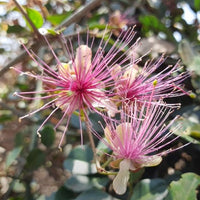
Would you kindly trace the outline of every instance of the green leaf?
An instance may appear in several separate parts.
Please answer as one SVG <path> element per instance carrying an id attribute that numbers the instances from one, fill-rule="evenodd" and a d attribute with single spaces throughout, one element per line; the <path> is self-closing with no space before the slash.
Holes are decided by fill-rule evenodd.
<path id="1" fill-rule="evenodd" d="M 24 198 L 22 197 L 11 197 L 7 200 L 24 200 Z"/>
<path id="2" fill-rule="evenodd" d="M 200 9 L 200 0 L 194 0 L 194 7 L 196 11 L 199 11 Z"/>
<path id="3" fill-rule="evenodd" d="M 196 194 L 196 189 L 200 184 L 200 176 L 194 173 L 184 173 L 186 174 L 182 174 L 182 178 L 180 180 L 176 181 L 172 181 L 170 185 L 169 192 L 168 196 L 167 196 L 166 200 L 172 200 L 176 199 L 187 200 L 195 200 L 197 199 Z"/>
<path id="4" fill-rule="evenodd" d="M 145 170 L 145 168 L 141 168 L 139 171 L 131 173 L 130 176 L 130 182 L 132 183 L 136 183 L 141 179 L 143 174 L 144 174 Z"/>
<path id="5" fill-rule="evenodd" d="M 21 83 L 17 83 L 16 86 L 19 87 L 20 91 L 27 91 L 28 90 L 30 86 L 26 83 L 26 84 Z"/>
<path id="6" fill-rule="evenodd" d="M 47 29 L 47 32 L 52 35 L 55 36 L 58 34 L 59 34 L 59 32 L 53 29 Z"/>
<path id="7" fill-rule="evenodd" d="M 96 174 L 97 172 L 96 166 L 93 162 L 92 164 L 84 161 L 72 159 L 68 159 L 64 161 L 64 168 L 69 171 L 73 174 L 81 175 Z"/>
<path id="8" fill-rule="evenodd" d="M 7 114 L 0 114 L 0 123 L 7 122 L 5 121 L 9 121 L 13 118 L 12 117 L 11 115 L 6 113 Z"/>
<path id="9" fill-rule="evenodd" d="M 89 29 L 91 30 L 97 28 L 100 30 L 106 30 L 104 29 L 108 26 L 105 24 L 99 24 L 98 22 L 94 23 L 94 22 L 90 24 L 89 25 Z"/>
<path id="10" fill-rule="evenodd" d="M 26 136 L 26 135 L 27 134 L 23 133 L 20 132 L 16 134 L 15 138 L 14 143 L 16 147 L 23 146 L 24 146 L 26 142 L 25 143 L 26 138 L 25 140 Z"/>
<path id="11" fill-rule="evenodd" d="M 98 189 L 102 189 L 105 188 L 105 187 L 108 183 L 109 182 L 109 178 L 107 176 L 105 177 L 93 177 L 91 180 L 94 187 Z"/>
<path id="12" fill-rule="evenodd" d="M 68 156 L 68 158 L 75 159 L 83 161 L 90 162 L 93 160 L 93 153 L 91 148 L 87 145 L 80 145 L 78 146 L 72 150 Z"/>
<path id="13" fill-rule="evenodd" d="M 158 31 L 165 31 L 166 29 L 166 28 L 156 16 L 152 15 L 144 15 L 146 16 L 141 16 L 140 15 L 139 20 L 143 25 L 144 30 L 145 28 L 145 32 L 149 31 L 149 29 L 152 29 Z"/>
<path id="14" fill-rule="evenodd" d="M 23 148 L 22 146 L 19 146 L 13 149 L 13 150 L 9 152 L 7 157 L 6 160 L 6 168 L 7 168 L 14 162 L 21 152 Z"/>
<path id="15" fill-rule="evenodd" d="M 75 176 L 71 176 L 65 183 L 65 186 L 69 189 L 70 189 L 75 192 L 80 192 L 91 189 L 93 186 L 90 179 L 89 178 L 89 177 L 81 175 L 73 175 Z"/>
<path id="16" fill-rule="evenodd" d="M 171 129 L 173 133 L 179 136 L 189 142 L 191 142 L 195 144 L 200 144 L 200 141 L 197 139 L 193 137 L 199 135 L 199 130 L 195 129 L 200 126 L 198 124 L 193 122 L 189 120 L 191 118 L 185 118 L 181 117 L 181 118 L 176 120 L 173 124 L 170 129 Z M 180 124 L 181 124 L 181 128 L 177 129 L 177 125 Z"/>
<path id="17" fill-rule="evenodd" d="M 166 197 L 168 193 L 167 186 L 166 182 L 162 179 L 145 179 L 141 181 L 135 186 L 133 194 L 131 197 L 131 200 L 150 200 L 154 199 L 158 200 L 162 200 Z"/>
<path id="18" fill-rule="evenodd" d="M 100 190 L 95 189 L 91 189 L 91 190 L 86 191 L 82 193 L 76 198 L 74 199 L 77 200 L 116 200 L 116 199 L 104 192 Z"/>
<path id="19" fill-rule="evenodd" d="M 46 200 L 74 200 L 75 198 L 75 194 L 71 191 L 64 187 L 60 187 L 58 191 L 54 193 L 49 197 L 46 197 Z"/>
<path id="20" fill-rule="evenodd" d="M 47 20 L 53 24 L 53 25 L 57 25 L 60 24 L 60 23 L 71 15 L 72 11 L 70 11 L 63 14 L 57 15 L 49 15 L 47 18 Z"/>
<path id="21" fill-rule="evenodd" d="M 43 18 L 41 14 L 36 10 L 31 8 L 27 8 L 27 10 L 26 8 L 27 14 L 29 18 L 32 22 L 36 28 L 41 28 L 43 24 Z"/>
<path id="22" fill-rule="evenodd" d="M 16 180 L 15 182 L 14 180 L 13 191 L 19 193 L 24 193 L 26 190 L 25 186 L 20 180 Z"/>
<path id="23" fill-rule="evenodd" d="M 141 15 L 139 18 L 139 20 L 142 24 L 142 29 L 145 34 L 149 32 L 150 31 L 154 31 L 155 33 L 164 32 L 168 37 L 171 41 L 174 41 L 174 38 L 172 34 L 169 29 L 168 30 L 165 26 L 157 16 L 153 15 Z"/>
<path id="24" fill-rule="evenodd" d="M 89 117 L 91 122 L 92 122 L 92 126 L 95 131 L 99 133 L 103 133 L 103 130 L 99 122 L 105 123 L 104 122 L 102 118 L 99 114 L 95 113 L 90 113 Z"/>
<path id="25" fill-rule="evenodd" d="M 73 114 L 70 119 L 70 125 L 77 129 L 80 129 L 79 117 Z"/>
<path id="26" fill-rule="evenodd" d="M 88 25 L 90 29 L 93 29 L 98 28 L 100 30 L 106 30 L 104 29 L 108 26 L 105 24 L 101 24 L 99 23 L 100 19 L 104 17 L 105 14 L 101 14 L 97 13 L 92 16 L 91 17 L 88 21 Z"/>
<path id="27" fill-rule="evenodd" d="M 88 190 L 94 187 L 98 189 L 103 189 L 109 181 L 110 180 L 106 177 L 93 177 L 81 175 L 74 175 L 70 177 L 65 183 L 66 188 L 70 189 L 75 192 L 80 192 Z"/>
<path id="28" fill-rule="evenodd" d="M 15 33 L 20 33 L 24 31 L 25 31 L 25 29 L 19 25 L 15 25 L 11 26 L 8 26 L 7 32 L 8 34 Z"/>
<path id="29" fill-rule="evenodd" d="M 197 54 L 197 55 L 193 57 L 192 62 L 191 61 L 190 65 L 187 66 L 188 70 L 192 71 L 199 76 L 200 76 L 200 72 L 199 68 L 200 62 L 200 54 Z"/>
<path id="30" fill-rule="evenodd" d="M 27 161 L 25 167 L 26 169 L 32 171 L 32 170 L 36 170 L 38 168 L 43 164 L 44 164 L 45 160 L 45 153 L 39 149 L 33 149 L 29 154 L 27 158 Z"/>
<path id="31" fill-rule="evenodd" d="M 49 147 L 53 145 L 55 138 L 55 133 L 54 129 L 51 125 L 48 125 L 44 126 L 44 127 L 41 132 L 41 142 L 47 147 Z"/>
<path id="32" fill-rule="evenodd" d="M 191 127 L 191 131 L 190 134 L 192 137 L 200 139 L 200 124 L 195 124 Z"/>

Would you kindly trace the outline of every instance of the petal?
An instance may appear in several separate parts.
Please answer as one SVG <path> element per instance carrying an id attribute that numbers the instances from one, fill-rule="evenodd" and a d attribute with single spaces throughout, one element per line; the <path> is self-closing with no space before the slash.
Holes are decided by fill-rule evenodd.
<path id="1" fill-rule="evenodd" d="M 121 124 L 116 127 L 116 131 L 120 140 L 123 145 L 124 143 L 124 139 L 130 138 L 128 137 L 129 135 L 127 134 L 131 133 L 132 130 L 130 129 L 132 129 L 131 124 L 132 123 L 123 123 Z"/>
<path id="2" fill-rule="evenodd" d="M 86 45 L 80 45 L 76 50 L 76 54 L 75 61 L 78 71 L 81 70 L 85 70 L 86 73 L 89 69 L 91 65 L 92 56 L 92 52 L 90 48 Z"/>
<path id="3" fill-rule="evenodd" d="M 130 164 L 130 160 L 124 159 L 124 160 L 120 162 L 120 168 L 118 173 L 113 182 L 113 188 L 117 194 L 121 195 L 125 193 L 127 188 L 127 184 L 129 179 L 130 172 L 129 171 Z"/>
<path id="4" fill-rule="evenodd" d="M 160 164 L 162 160 L 162 157 L 160 156 L 154 155 L 152 156 L 145 156 L 141 159 L 138 161 L 137 159 L 137 163 L 141 164 L 140 165 L 140 167 L 151 167 L 156 166 Z"/>
<path id="5" fill-rule="evenodd" d="M 134 65 L 134 66 L 125 71 L 124 75 L 122 76 L 125 78 L 129 81 L 130 84 L 130 86 L 139 74 L 139 69 L 137 65 Z"/>
<path id="6" fill-rule="evenodd" d="M 118 160 L 111 161 L 109 165 L 113 168 L 115 169 L 119 169 L 119 166 L 122 160 L 123 159 L 116 159 Z"/>
<path id="7" fill-rule="evenodd" d="M 119 75 L 121 72 L 121 66 L 119 64 L 115 64 L 112 69 L 111 71 L 111 75 L 114 80 L 117 81 L 119 79 Z"/>
<path id="8" fill-rule="evenodd" d="M 104 129 L 104 131 L 105 137 L 108 143 L 112 146 L 113 146 L 113 145 L 112 141 L 113 143 L 111 132 L 108 126 L 107 125 Z"/>

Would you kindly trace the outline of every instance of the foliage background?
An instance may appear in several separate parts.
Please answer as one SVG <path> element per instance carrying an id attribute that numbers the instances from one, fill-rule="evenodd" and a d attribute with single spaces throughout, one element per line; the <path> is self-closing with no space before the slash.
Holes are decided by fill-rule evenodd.
<path id="1" fill-rule="evenodd" d="M 200 59 L 199 55 L 200 31 L 200 0 L 138 0 L 102 1 L 96 0 L 92 1 L 76 0 L 46 0 L 12 1 L 0 0 L 0 118 L 0 199 L 20 200 L 24 199 L 51 200 L 74 199 L 78 200 L 93 199 L 99 200 L 104 199 L 123 199 L 140 200 L 155 199 L 194 200 L 200 198 L 198 191 L 200 183 L 200 169 L 199 165 L 200 141 Z M 142 38 L 136 54 L 142 55 L 151 49 L 150 55 L 144 57 L 143 63 L 149 58 L 156 58 L 164 52 L 168 58 L 163 66 L 175 64 L 180 57 L 184 70 L 191 71 L 191 77 L 184 82 L 186 90 L 192 90 L 196 95 L 195 99 L 186 96 L 173 99 L 173 102 L 182 102 L 182 107 L 174 115 L 178 114 L 182 116 L 180 120 L 185 128 L 185 134 L 176 132 L 181 135 L 177 145 L 182 145 L 189 141 L 191 144 L 165 157 L 162 163 L 158 167 L 147 168 L 142 176 L 132 177 L 132 181 L 126 194 L 118 197 L 112 190 L 112 178 L 97 174 L 92 163 L 92 153 L 87 138 L 85 138 L 84 152 L 80 144 L 80 136 L 77 123 L 77 119 L 74 115 L 71 121 L 66 144 L 61 153 L 57 148 L 63 126 L 59 127 L 60 133 L 54 133 L 53 126 L 59 119 L 59 115 L 51 119 L 49 124 L 43 129 L 41 141 L 37 138 L 36 133 L 37 128 L 50 111 L 41 112 L 30 118 L 25 119 L 20 124 L 17 119 L 32 109 L 42 105 L 42 101 L 25 101 L 12 95 L 16 91 L 40 90 L 42 83 L 20 75 L 9 68 L 18 65 L 25 71 L 29 70 L 40 71 L 26 54 L 18 41 L 21 40 L 49 64 L 54 62 L 46 47 L 40 40 L 40 31 L 44 28 L 49 30 L 49 40 L 63 60 L 62 45 L 57 41 L 56 32 L 61 30 L 65 35 L 74 34 L 77 30 L 82 31 L 88 28 L 99 34 L 109 21 L 109 17 L 117 10 L 121 11 L 129 21 L 128 26 L 136 25 L 137 36 Z M 20 9 L 21 7 L 30 19 L 29 24 Z M 95 122 L 99 120 L 97 115 L 93 114 L 90 119 Z M 102 149 L 103 145 L 96 140 L 97 148 Z M 30 20 L 34 26 L 30 26 Z"/>

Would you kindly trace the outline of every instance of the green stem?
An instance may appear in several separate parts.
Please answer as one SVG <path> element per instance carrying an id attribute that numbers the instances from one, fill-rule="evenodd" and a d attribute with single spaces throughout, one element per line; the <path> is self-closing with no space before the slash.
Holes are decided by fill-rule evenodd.
<path id="1" fill-rule="evenodd" d="M 102 168 L 106 168 L 104 167 L 109 166 L 107 165 L 111 162 L 112 158 L 111 156 L 102 166 Z"/>

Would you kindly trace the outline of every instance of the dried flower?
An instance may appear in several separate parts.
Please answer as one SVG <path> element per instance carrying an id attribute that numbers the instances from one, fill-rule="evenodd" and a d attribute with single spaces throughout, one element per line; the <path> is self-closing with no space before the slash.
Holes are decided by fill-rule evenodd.
<path id="1" fill-rule="evenodd" d="M 155 166 L 159 164 L 162 160 L 162 156 L 175 150 L 176 149 L 168 149 L 168 145 L 175 141 L 177 138 L 177 136 L 171 140 L 172 132 L 168 130 L 176 118 L 167 125 L 165 125 L 165 122 L 171 113 L 172 109 L 165 106 L 162 106 L 162 102 L 158 101 L 153 103 L 149 102 L 144 102 L 142 107 L 138 108 L 138 102 L 135 102 L 134 106 L 130 107 L 129 105 L 125 110 L 130 110 L 129 116 L 127 113 L 121 112 L 121 121 L 116 121 L 105 119 L 106 125 L 104 131 L 106 139 L 106 143 L 110 148 L 114 152 L 112 156 L 114 159 L 111 166 L 117 165 L 119 167 L 119 171 L 113 182 L 113 187 L 116 193 L 121 194 L 126 192 L 127 183 L 129 179 L 129 175 L 130 171 L 136 171 L 141 168 L 146 167 Z"/>

